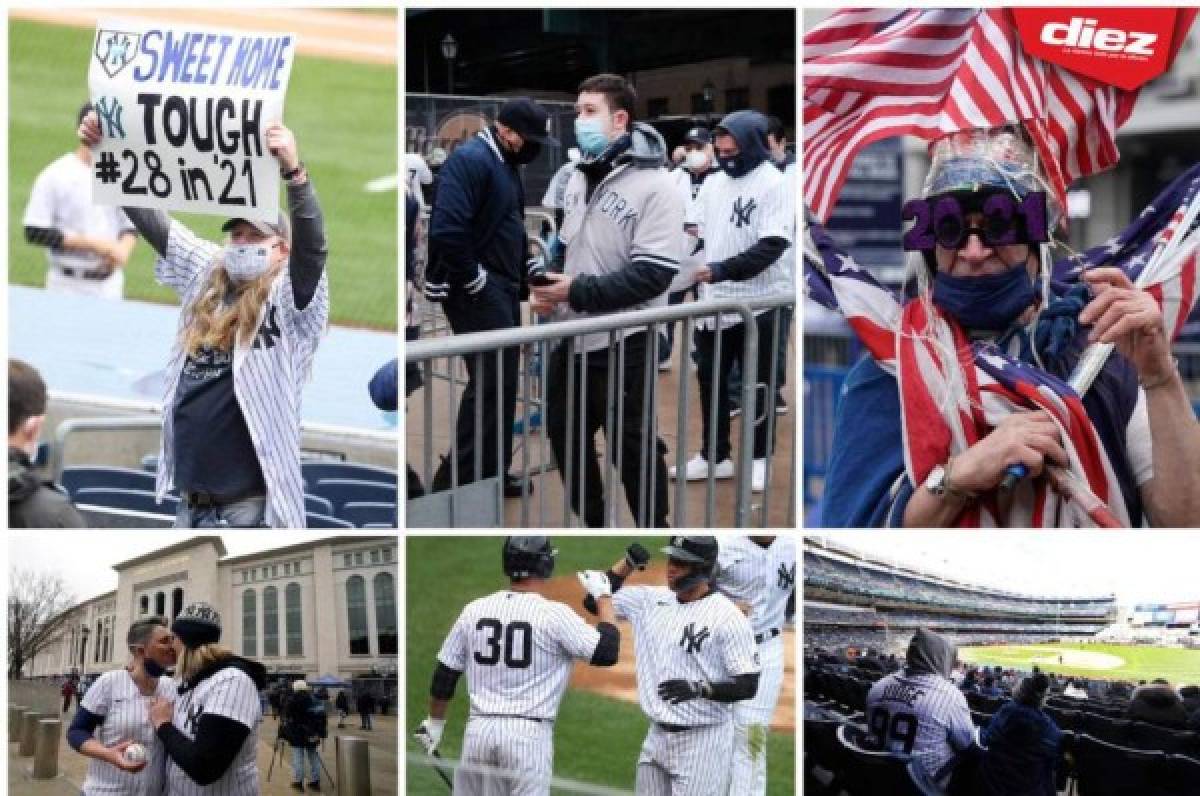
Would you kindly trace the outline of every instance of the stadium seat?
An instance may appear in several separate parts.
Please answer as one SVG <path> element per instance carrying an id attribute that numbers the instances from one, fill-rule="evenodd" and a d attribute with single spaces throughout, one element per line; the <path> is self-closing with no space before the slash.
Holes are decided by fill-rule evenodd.
<path id="1" fill-rule="evenodd" d="M 355 526 L 347 521 L 326 515 L 306 513 L 306 528 L 344 529 L 353 529 Z"/>
<path id="2" fill-rule="evenodd" d="M 325 498 L 306 493 L 304 496 L 306 512 L 314 514 L 320 514 L 328 516 L 334 516 L 334 511 L 333 504 Z"/>
<path id="3" fill-rule="evenodd" d="M 103 507 L 174 517 L 178 509 L 179 499 L 169 495 L 158 505 L 154 491 L 144 490 L 112 488 L 81 488 L 73 495 L 73 502 L 80 506 L 87 505 Z"/>
<path id="4" fill-rule="evenodd" d="M 353 502 L 377 502 L 396 503 L 398 490 L 395 483 L 390 484 L 352 479 L 331 478 L 322 480 L 308 490 L 312 493 L 329 500 L 333 505 L 336 516 L 345 504 Z"/>
<path id="5" fill-rule="evenodd" d="M 1167 757 L 1164 753 L 1132 749 L 1084 734 L 1075 739 L 1074 752 L 1078 796 L 1165 796 L 1172 791 L 1167 789 Z"/>
<path id="6" fill-rule="evenodd" d="M 874 796 L 887 793 L 891 796 L 923 796 L 922 792 L 914 783 L 908 768 L 911 758 L 905 755 L 873 750 L 864 747 L 865 736 L 860 729 L 845 723 L 837 729 L 837 736 L 845 761 L 843 770 L 837 772 L 843 788 L 852 796 Z"/>
<path id="7" fill-rule="evenodd" d="M 1079 728 L 1081 719 L 1081 715 L 1079 711 L 1052 707 L 1046 707 L 1045 711 L 1054 721 L 1060 730 L 1075 730 Z"/>
<path id="8" fill-rule="evenodd" d="M 154 492 L 156 488 L 156 476 L 145 471 L 119 467 L 85 466 L 66 467 L 61 473 L 61 484 L 73 498 L 80 489 L 98 488 L 135 490 Z"/>
<path id="9" fill-rule="evenodd" d="M 847 759 L 837 738 L 837 730 L 844 722 L 834 720 L 814 719 L 804 718 L 804 761 L 805 793 L 820 793 L 837 794 L 840 789 L 839 772 L 844 769 Z"/>
<path id="10" fill-rule="evenodd" d="M 302 477 L 309 488 L 324 479 L 346 479 L 391 484 L 394 488 L 398 482 L 398 476 L 395 471 L 375 466 L 347 462 L 325 461 L 307 461 L 301 463 Z"/>
<path id="11" fill-rule="evenodd" d="M 1131 722 L 1128 728 L 1125 745 L 1137 749 L 1157 751 L 1162 751 L 1168 754 L 1184 754 L 1192 751 L 1195 741 L 1194 733 L 1167 728 L 1141 721 L 1136 720 Z"/>
<path id="12" fill-rule="evenodd" d="M 1168 757 L 1168 780 L 1169 792 L 1178 796 L 1200 796 L 1200 760 L 1190 757 L 1176 754 Z"/>
<path id="13" fill-rule="evenodd" d="M 397 505 L 393 503 L 361 502 L 349 502 L 344 505 L 338 515 L 342 519 L 346 520 L 361 528 L 370 523 L 391 523 L 390 527 L 396 527 L 398 512 Z"/>
<path id="14" fill-rule="evenodd" d="M 982 728 L 986 726 L 994 714 L 984 712 L 979 710 L 971 709 L 970 711 L 973 723 L 978 727 Z"/>
<path id="15" fill-rule="evenodd" d="M 1116 719 L 1086 711 L 1082 715 L 1079 728 L 1080 732 L 1100 740 L 1119 745 L 1126 745 L 1130 721 L 1122 719 Z"/>

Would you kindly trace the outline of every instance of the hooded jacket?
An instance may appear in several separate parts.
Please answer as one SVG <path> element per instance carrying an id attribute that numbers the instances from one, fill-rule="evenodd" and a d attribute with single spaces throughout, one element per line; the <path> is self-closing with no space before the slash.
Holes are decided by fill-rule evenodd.
<path id="1" fill-rule="evenodd" d="M 905 673 L 910 676 L 925 674 L 935 674 L 947 679 L 951 677 L 957 656 L 957 647 L 943 636 L 920 627 L 914 634 L 907 651 Z"/>
<path id="2" fill-rule="evenodd" d="M 1188 724 L 1188 716 L 1178 692 L 1168 684 L 1154 683 L 1136 688 L 1125 714 L 1130 718 L 1165 727 L 1184 730 Z"/>
<path id="3" fill-rule="evenodd" d="M 666 292 L 679 267 L 683 251 L 684 202 L 665 167 L 667 151 L 662 137 L 650 126 L 635 122 L 630 132 L 613 141 L 597 159 L 579 165 L 569 181 L 564 196 L 564 221 L 560 237 L 566 245 L 563 271 L 573 278 L 568 297 L 568 318 L 666 305 Z M 589 351 L 609 348 L 609 334 L 587 335 L 583 348 Z"/>
<path id="4" fill-rule="evenodd" d="M 24 451 L 10 447 L 8 456 L 9 526 L 13 528 L 86 528 L 87 524 L 66 495 L 59 492 L 51 481 L 40 478 L 34 470 L 31 460 Z"/>

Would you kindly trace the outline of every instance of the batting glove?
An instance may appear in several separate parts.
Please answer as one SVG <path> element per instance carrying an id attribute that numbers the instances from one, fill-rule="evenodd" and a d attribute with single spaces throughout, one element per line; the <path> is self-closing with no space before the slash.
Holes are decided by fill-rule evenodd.
<path id="1" fill-rule="evenodd" d="M 577 573 L 577 577 L 589 595 L 596 599 L 603 597 L 612 597 L 612 591 L 610 581 L 605 573 L 598 571 L 583 571 Z"/>
<path id="2" fill-rule="evenodd" d="M 415 738 L 429 755 L 433 755 L 438 747 L 444 731 L 445 719 L 435 719 L 431 717 L 427 717 L 413 734 Z"/>
<path id="3" fill-rule="evenodd" d="M 635 542 L 626 549 L 625 562 L 631 569 L 644 570 L 649 559 L 649 554 L 643 546 Z"/>
<path id="4" fill-rule="evenodd" d="M 675 705 L 694 699 L 708 697 L 708 684 L 703 681 L 690 681 L 682 679 L 671 679 L 659 684 L 657 690 L 659 695 L 663 700 Z"/>
<path id="5" fill-rule="evenodd" d="M 465 283 L 463 287 L 468 294 L 475 295 L 479 293 L 486 286 L 488 275 L 481 265 L 477 265 L 477 276 L 469 282 Z"/>

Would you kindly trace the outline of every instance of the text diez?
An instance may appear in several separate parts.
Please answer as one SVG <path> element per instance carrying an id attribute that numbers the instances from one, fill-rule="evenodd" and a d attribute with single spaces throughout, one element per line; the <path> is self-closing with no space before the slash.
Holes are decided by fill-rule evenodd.
<path id="1" fill-rule="evenodd" d="M 272 121 L 281 121 L 296 43 L 295 35 L 104 20 L 98 23 L 90 59 L 89 88 L 104 138 L 93 155 L 93 198 L 98 203 L 274 220 L 279 212 L 279 164 L 265 146 L 265 131 Z"/>

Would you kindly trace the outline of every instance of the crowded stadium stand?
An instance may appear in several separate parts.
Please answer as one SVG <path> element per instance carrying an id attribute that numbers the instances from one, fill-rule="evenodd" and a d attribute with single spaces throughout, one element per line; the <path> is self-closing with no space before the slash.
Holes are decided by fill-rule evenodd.
<path id="1" fill-rule="evenodd" d="M 1114 597 L 1052 597 L 1028 595 L 950 579 L 943 575 L 864 554 L 826 539 L 808 538 L 804 546 L 804 793 L 834 795 L 942 793 L 914 771 L 910 756 L 883 751 L 867 725 L 867 696 L 873 683 L 904 666 L 906 649 L 917 627 L 933 630 L 959 645 L 1045 643 L 1122 636 L 1133 639 L 1152 630 L 1190 634 L 1197 605 L 1141 606 L 1121 619 Z M 1070 678 L 1052 673 L 1044 710 L 1062 732 L 1054 774 L 1055 793 L 1085 796 L 1127 794 L 1200 795 L 1200 690 L 1163 683 L 1147 685 L 1180 705 L 1178 715 L 1143 711 L 1144 698 L 1133 683 L 1095 678 Z M 1032 673 L 1011 667 L 958 665 L 953 679 L 963 692 L 976 728 L 981 730 L 1012 697 L 1019 681 Z M 986 755 L 977 731 L 974 745 L 959 754 L 947 794 L 991 794 L 984 777 Z M 1187 645 L 1176 635 L 1172 643 Z"/>

